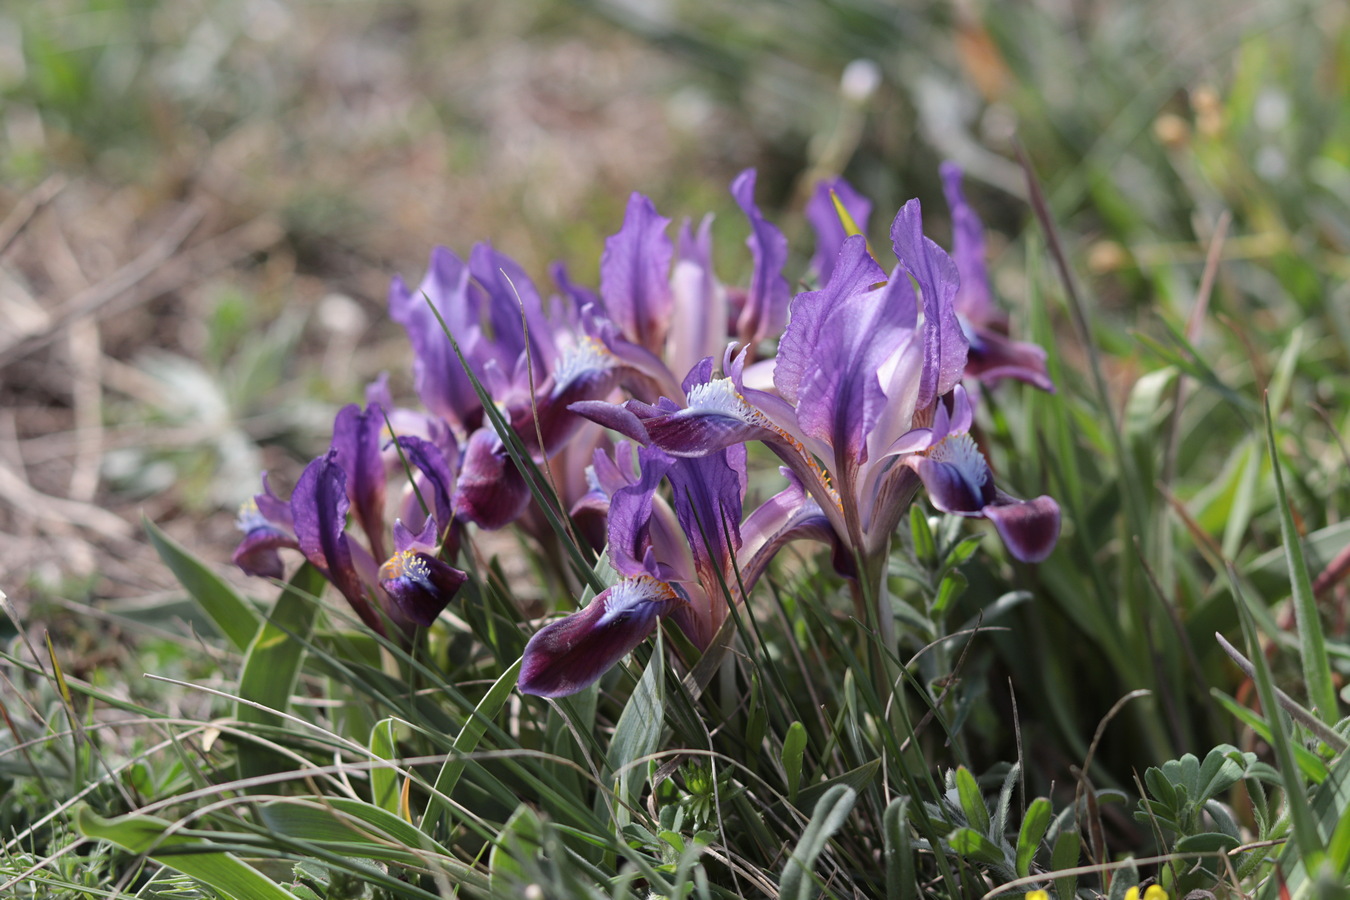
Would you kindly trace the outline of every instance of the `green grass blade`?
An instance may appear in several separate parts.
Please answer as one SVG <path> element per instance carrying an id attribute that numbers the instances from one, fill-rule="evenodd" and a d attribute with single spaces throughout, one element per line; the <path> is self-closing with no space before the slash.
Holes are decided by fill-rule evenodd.
<path id="1" fill-rule="evenodd" d="M 188 852 L 211 846 L 208 842 L 197 838 L 170 833 L 173 823 L 153 816 L 134 814 L 113 819 L 107 819 L 97 815 L 86 805 L 81 805 L 75 812 L 75 826 L 84 836 L 109 841 L 135 854 L 142 854 L 202 882 L 229 900 L 296 900 L 295 895 L 273 882 L 232 854 L 223 852 Z"/>
<path id="2" fill-rule="evenodd" d="M 907 817 L 908 797 L 900 796 L 891 801 L 883 815 L 884 850 L 886 866 L 886 895 L 889 900 L 917 900 L 918 890 L 913 853 L 911 848 Z"/>
<path id="3" fill-rule="evenodd" d="M 281 727 L 283 719 L 268 710 L 286 711 L 303 662 L 306 647 L 318 609 L 316 598 L 326 582 L 319 570 L 307 562 L 297 571 L 279 597 L 266 623 L 257 631 L 246 652 L 239 683 L 239 696 L 242 702 L 236 704 L 235 717 L 243 723 Z M 245 778 L 275 771 L 277 762 L 270 752 L 251 744 L 241 744 L 239 751 L 240 773 Z"/>
<path id="4" fill-rule="evenodd" d="M 519 659 L 515 664 L 502 673 L 475 708 L 471 716 L 464 724 L 454 742 L 451 755 L 442 766 L 434 785 L 435 791 L 431 797 L 420 827 L 425 833 L 434 827 L 444 809 L 444 802 L 440 797 L 448 797 L 454 789 L 467 764 L 463 756 L 474 751 L 502 706 L 515 688 L 521 664 Z"/>
<path id="5" fill-rule="evenodd" d="M 1026 877 L 1030 871 L 1030 866 L 1050 824 L 1052 809 L 1050 801 L 1045 797 L 1038 797 L 1030 804 L 1024 817 L 1018 836 L 1016 847 L 1016 870 L 1018 877 Z"/>
<path id="6" fill-rule="evenodd" d="M 665 720 L 664 646 L 658 632 L 657 645 L 642 676 L 619 717 L 609 749 L 608 762 L 615 779 L 615 791 L 618 801 L 615 811 L 615 827 L 620 830 L 629 823 L 628 804 L 637 804 L 646 775 L 646 764 L 638 761 L 657 750 Z"/>
<path id="7" fill-rule="evenodd" d="M 391 768 L 375 768 L 370 771 L 371 793 L 376 806 L 389 812 L 398 813 L 399 791 L 397 773 Z M 397 757 L 396 719 L 388 717 L 377 722 L 371 732 L 368 746 L 373 757 L 385 760 L 393 760 Z"/>
<path id="8" fill-rule="evenodd" d="M 823 796 L 815 806 L 813 814 L 781 875 L 779 886 L 779 897 L 783 900 L 807 900 L 814 896 L 816 885 L 812 874 L 816 861 L 825 848 L 830 837 L 841 827 L 851 811 L 857 798 L 857 793 L 845 785 L 836 785 Z"/>
<path id="9" fill-rule="evenodd" d="M 789 801 L 795 804 L 800 786 L 803 758 L 807 743 L 807 731 L 800 721 L 794 721 L 789 728 L 783 740 L 781 759 L 785 770 Z"/>
<path id="10" fill-rule="evenodd" d="M 1273 423 L 1267 395 L 1265 407 L 1266 434 L 1280 516 L 1281 532 L 1287 558 L 1304 675 L 1312 708 L 1325 723 L 1334 724 L 1338 718 L 1336 695 L 1316 602 L 1298 534 L 1285 490 L 1281 466 L 1274 436 Z"/>
<path id="11" fill-rule="evenodd" d="M 1321 853 L 1324 848 L 1310 807 L 1304 783 L 1300 777 L 1291 737 L 1279 723 L 1279 708 L 1272 677 L 1266 660 L 1257 640 L 1256 627 L 1248 607 L 1249 600 L 1241 590 L 1235 570 L 1229 563 L 1228 572 L 1231 587 L 1236 597 L 1249 657 L 1255 669 L 1255 679 L 1263 710 L 1269 710 L 1271 740 L 1284 790 L 1286 808 L 1294 834 L 1294 840 L 1305 860 Z"/>
<path id="12" fill-rule="evenodd" d="M 148 536 L 159 557 L 224 637 L 241 651 L 246 649 L 264 621 L 258 610 L 225 581 L 147 518 L 143 518 L 142 522 Z"/>

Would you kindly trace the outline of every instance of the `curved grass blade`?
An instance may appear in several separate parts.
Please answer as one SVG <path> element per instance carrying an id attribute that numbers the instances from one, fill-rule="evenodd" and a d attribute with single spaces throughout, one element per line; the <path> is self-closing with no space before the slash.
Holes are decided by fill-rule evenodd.
<path id="1" fill-rule="evenodd" d="M 161 560 L 220 632 L 239 650 L 245 650 L 264 621 L 258 610 L 225 581 L 148 519 L 143 517 L 142 525 Z"/>
<path id="2" fill-rule="evenodd" d="M 236 703 L 235 717 L 242 723 L 282 728 L 283 720 L 273 711 L 284 712 L 287 708 L 303 662 L 305 650 L 317 611 L 316 597 L 325 583 L 323 576 L 311 563 L 305 563 L 294 575 L 279 597 L 267 621 L 257 632 L 248 647 L 240 676 L 239 698 L 247 702 Z M 247 778 L 276 771 L 280 763 L 271 753 L 256 745 L 245 743 L 239 746 L 239 764 L 242 777 Z M 252 704 L 258 704 L 268 709 L 261 709 Z"/>
<path id="3" fill-rule="evenodd" d="M 173 823 L 153 816 L 134 814 L 113 819 L 106 819 L 94 813 L 88 805 L 81 805 L 75 812 L 75 827 L 85 836 L 111 842 L 133 853 L 144 855 L 202 882 L 229 900 L 297 900 L 296 895 L 278 885 L 230 853 L 205 851 L 211 844 L 199 838 L 170 833 Z"/>
<path id="4" fill-rule="evenodd" d="M 420 827 L 424 833 L 432 829 L 445 811 L 443 797 L 448 797 L 454 789 L 467 764 L 464 755 L 473 752 L 495 717 L 515 687 L 522 661 L 518 661 L 502 673 L 474 709 L 470 718 L 466 720 L 453 744 L 451 754 L 442 766 L 434 785 L 434 789 Z"/>
<path id="5" fill-rule="evenodd" d="M 816 805 L 812 817 L 787 863 L 780 878 L 779 895 L 784 900 L 809 900 L 814 894 L 816 886 L 812 873 L 817 859 L 824 850 L 830 837 L 842 826 L 856 802 L 857 794 L 851 787 L 836 785 L 824 794 Z"/>
<path id="6" fill-rule="evenodd" d="M 1280 516 L 1281 532 L 1287 559 L 1304 675 L 1311 705 L 1323 722 L 1334 725 L 1338 718 L 1335 689 L 1315 598 L 1305 562 L 1299 535 L 1295 527 L 1284 485 L 1281 465 L 1275 441 L 1268 394 L 1264 408 L 1267 440 Z"/>

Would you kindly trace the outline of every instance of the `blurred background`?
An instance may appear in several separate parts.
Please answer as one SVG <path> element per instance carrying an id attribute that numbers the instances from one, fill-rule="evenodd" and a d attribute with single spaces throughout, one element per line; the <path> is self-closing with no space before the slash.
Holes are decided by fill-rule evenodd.
<path id="1" fill-rule="evenodd" d="M 547 262 L 564 258 L 579 281 L 594 284 L 602 238 L 617 230 L 629 191 L 643 191 L 674 218 L 720 212 L 719 258 L 742 266 L 742 230 L 725 187 L 742 167 L 758 167 L 760 203 L 791 237 L 799 274 L 810 251 L 799 210 L 815 177 L 842 172 L 876 201 L 879 235 L 904 198 L 922 197 L 934 237 L 947 240 L 936 167 L 947 158 L 966 166 L 970 198 L 990 226 L 996 286 L 1017 323 L 1039 302 L 1049 327 L 1068 336 L 1067 314 L 1029 287 L 1029 206 L 1013 143 L 1019 141 L 1042 179 L 1093 311 L 1114 384 L 1129 385 L 1139 365 L 1131 330 L 1156 331 L 1158 316 L 1184 322 L 1220 212 L 1232 212 L 1218 307 L 1221 316 L 1278 335 L 1309 317 L 1344 350 L 1349 332 L 1345 250 L 1350 241 L 1350 16 L 1344 3 L 1260 2 L 745 0 L 732 5 L 708 0 L 326 0 L 48 0 L 0 7 L 0 587 L 21 606 L 103 601 L 124 612 L 154 605 L 174 583 L 144 544 L 138 518 L 150 517 L 208 560 L 224 564 L 234 543 L 233 510 L 274 469 L 282 488 L 326 442 L 333 412 L 382 370 L 409 397 L 409 349 L 384 310 L 390 276 L 420 279 L 431 246 L 493 241 L 545 284 Z M 1261 353 L 1230 339 L 1230 350 L 1262 377 Z M 1337 377 L 1336 353 L 1312 356 L 1313 376 Z"/>

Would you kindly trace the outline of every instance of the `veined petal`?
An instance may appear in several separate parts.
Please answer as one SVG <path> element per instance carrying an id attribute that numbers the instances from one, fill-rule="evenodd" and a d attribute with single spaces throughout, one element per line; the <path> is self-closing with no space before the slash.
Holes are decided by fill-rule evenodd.
<path id="1" fill-rule="evenodd" d="M 788 488 L 771 497 L 749 515 L 741 526 L 742 544 L 737 556 L 737 568 L 746 591 L 751 590 L 777 551 L 792 540 L 803 539 L 832 543 L 837 540 L 834 528 L 818 503 L 807 494 L 800 480 L 787 468 L 780 468 L 780 472 L 788 482 Z"/>
<path id="2" fill-rule="evenodd" d="M 470 273 L 488 294 L 487 317 L 496 351 L 493 356 L 501 364 L 514 366 L 528 349 L 535 372 L 546 372 L 552 368 L 556 355 L 553 327 L 544 315 L 542 302 L 537 290 L 527 273 L 509 256 L 496 250 L 490 243 L 480 242 L 472 248 L 469 261 Z"/>
<path id="3" fill-rule="evenodd" d="M 727 338 L 728 306 L 727 290 L 717 278 L 713 269 L 711 229 L 713 217 L 709 214 L 702 221 L 696 233 L 691 231 L 687 220 L 681 227 L 678 242 L 678 253 L 670 281 L 674 308 L 665 357 L 674 372 L 686 371 L 700 359 L 720 351 Z"/>
<path id="4" fill-rule="evenodd" d="M 820 358 L 819 344 L 830 339 L 824 328 L 824 322 L 841 303 L 853 296 L 867 292 L 870 288 L 886 279 L 885 273 L 868 254 L 865 237 L 851 236 L 844 241 L 831 279 L 822 290 L 798 294 L 791 302 L 789 322 L 779 345 L 774 373 L 774 383 L 779 393 L 789 404 L 798 404 L 800 386 L 807 373 L 823 366 L 835 366 L 836 360 Z"/>
<path id="5" fill-rule="evenodd" d="M 926 455 L 909 457 L 906 461 L 918 474 L 935 506 L 943 512 L 979 516 L 995 496 L 992 477 L 985 459 L 968 433 L 948 435 L 929 449 Z"/>
<path id="6" fill-rule="evenodd" d="M 977 327 L 998 318 L 999 314 L 992 300 L 986 261 L 986 250 L 983 224 L 974 210 L 966 201 L 962 187 L 962 170 L 956 163 L 948 161 L 941 164 L 940 171 L 945 196 L 952 218 L 952 258 L 958 272 L 960 284 L 954 299 L 955 310 Z"/>
<path id="7" fill-rule="evenodd" d="M 518 684 L 522 692 L 552 698 L 573 694 L 589 686 L 652 633 L 660 616 L 666 615 L 682 602 L 671 586 L 650 577 L 627 578 L 599 594 L 582 610 L 550 624 L 536 633 L 526 645 Z"/>
<path id="8" fill-rule="evenodd" d="M 750 223 L 751 231 L 746 243 L 751 252 L 754 265 L 750 285 L 737 324 L 737 333 L 741 341 L 753 346 L 768 337 L 778 336 L 786 322 L 791 289 L 782 271 L 788 257 L 788 243 L 782 232 L 763 217 L 754 201 L 755 169 L 746 169 L 733 182 L 730 191 Z"/>
<path id="9" fill-rule="evenodd" d="M 347 493 L 374 557 L 384 556 L 384 511 L 386 496 L 386 473 L 381 454 L 382 436 L 385 426 L 383 409 L 378 403 L 363 410 L 356 404 L 350 404 L 340 410 L 335 420 L 332 441 L 338 463 L 346 474 Z"/>
<path id="10" fill-rule="evenodd" d="M 445 332 L 453 334 L 468 362 L 477 370 L 487 349 L 482 337 L 479 315 L 484 300 L 482 291 L 471 283 L 469 267 L 448 248 L 436 247 L 432 252 L 427 274 L 416 290 L 410 290 L 400 277 L 393 278 L 389 292 L 390 317 L 404 326 L 414 351 L 414 384 L 419 397 L 428 410 L 451 423 L 462 432 L 469 420 L 481 410 L 481 404 Z M 445 324 L 443 328 L 431 306 L 439 313 Z"/>
<path id="11" fill-rule="evenodd" d="M 642 423 L 652 444 L 673 456 L 697 457 L 750 440 L 771 440 L 777 436 L 764 416 L 746 402 L 729 378 L 719 378 L 693 387 L 688 393 L 688 407 L 663 413 L 649 406 L 656 414 L 646 418 Z M 631 401 L 628 407 L 632 411 L 635 407 Z"/>
<path id="12" fill-rule="evenodd" d="M 926 409 L 958 383 L 965 368 L 968 342 L 961 328 L 952 303 L 959 284 L 959 274 L 950 257 L 935 243 L 922 234 L 921 203 L 916 199 L 908 202 L 898 214 L 891 228 L 892 243 L 901 267 L 919 284 L 924 312 L 923 333 L 925 364 L 918 395 L 917 408 Z"/>
<path id="13" fill-rule="evenodd" d="M 659 215 L 651 201 L 643 195 L 635 193 L 630 198 L 621 230 L 607 240 L 601 259 L 600 293 L 607 312 L 630 341 L 658 354 L 664 344 L 671 313 L 671 295 L 668 281 L 673 248 L 664 231 L 671 221 Z"/>

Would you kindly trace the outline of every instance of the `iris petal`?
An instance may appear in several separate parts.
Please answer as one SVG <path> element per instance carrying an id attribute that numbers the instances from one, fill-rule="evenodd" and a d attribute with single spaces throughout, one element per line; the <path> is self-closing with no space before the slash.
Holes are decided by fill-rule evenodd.
<path id="1" fill-rule="evenodd" d="M 648 577 L 624 579 L 594 598 L 585 608 L 543 628 L 530 639 L 524 651 L 519 684 L 521 692 L 552 698 L 573 694 L 589 686 L 652 633 L 660 616 L 666 615 L 682 602 L 669 585 Z"/>

